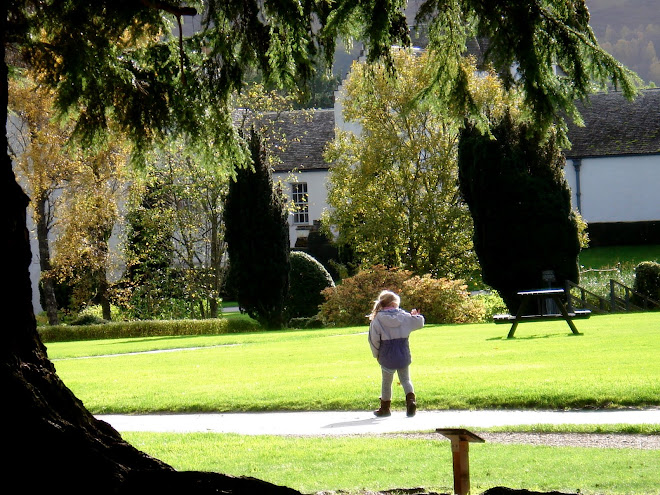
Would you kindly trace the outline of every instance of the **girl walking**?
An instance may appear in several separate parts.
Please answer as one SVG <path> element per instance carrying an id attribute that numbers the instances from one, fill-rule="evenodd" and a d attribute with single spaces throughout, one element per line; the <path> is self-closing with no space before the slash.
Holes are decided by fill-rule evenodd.
<path id="1" fill-rule="evenodd" d="M 399 308 L 400 298 L 396 293 L 386 290 L 381 292 L 373 307 L 370 317 L 369 342 L 373 355 L 381 366 L 382 376 L 380 408 L 373 413 L 378 417 L 386 417 L 391 415 L 390 408 L 391 402 L 393 377 L 396 372 L 406 395 L 406 413 L 408 417 L 414 416 L 416 411 L 416 399 L 409 373 L 409 366 L 412 360 L 409 345 L 409 336 L 413 331 L 423 327 L 425 322 L 424 318 L 415 308 L 409 313 Z"/>

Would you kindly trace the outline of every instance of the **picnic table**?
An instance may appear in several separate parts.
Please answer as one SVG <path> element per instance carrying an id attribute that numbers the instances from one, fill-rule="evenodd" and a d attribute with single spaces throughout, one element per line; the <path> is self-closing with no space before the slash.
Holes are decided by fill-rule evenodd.
<path id="1" fill-rule="evenodd" d="M 573 334 L 579 335 L 577 328 L 572 320 L 576 318 L 587 318 L 591 315 L 591 310 L 568 310 L 562 298 L 564 294 L 564 289 L 549 289 L 542 289 L 516 292 L 521 297 L 521 302 L 516 315 L 504 314 L 494 315 L 494 323 L 513 323 L 506 338 L 513 338 L 514 334 L 519 323 L 525 321 L 541 321 L 555 319 L 564 319 L 569 326 Z M 536 311 L 531 314 L 527 314 L 527 310 L 533 308 L 536 303 Z"/>

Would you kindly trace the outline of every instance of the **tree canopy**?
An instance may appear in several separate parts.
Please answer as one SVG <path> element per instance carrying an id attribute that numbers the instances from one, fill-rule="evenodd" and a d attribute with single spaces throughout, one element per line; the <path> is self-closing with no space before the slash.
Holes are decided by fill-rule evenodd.
<path id="1" fill-rule="evenodd" d="M 319 0 L 264 2 L 237 0 L 194 1 L 183 4 L 158 0 L 77 2 L 10 1 L 7 40 L 17 48 L 26 61 L 40 72 L 45 83 L 56 88 L 59 109 L 77 114 L 77 132 L 88 138 L 102 132 L 111 118 L 140 145 L 167 132 L 187 132 L 201 144 L 229 154 L 237 152 L 227 104 L 232 91 L 239 89 L 249 67 L 257 68 L 268 82 L 285 85 L 305 84 L 322 61 L 330 62 L 337 39 L 364 41 L 369 61 L 381 59 L 391 60 L 390 46 L 409 44 L 409 26 L 403 10 L 405 1 L 340 0 L 331 4 Z M 584 0 L 551 0 L 488 2 L 473 0 L 427 0 L 421 4 L 415 21 L 425 27 L 429 41 L 428 48 L 439 55 L 434 82 L 448 99 L 462 108 L 470 105 L 466 84 L 466 69 L 459 63 L 468 41 L 476 36 L 488 39 L 487 59 L 497 68 L 517 66 L 515 77 L 511 75 L 506 82 L 523 89 L 527 105 L 535 112 L 541 125 L 548 125 L 561 109 L 572 111 L 575 99 L 586 98 L 595 83 L 611 82 L 629 95 L 635 93 L 630 73 L 597 45 Z M 189 36 L 177 37 L 178 30 L 195 15 L 200 18 L 200 27 Z"/>
<path id="2" fill-rule="evenodd" d="M 458 193 L 456 152 L 460 125 L 445 111 L 434 105 L 415 104 L 419 93 L 429 84 L 435 64 L 432 54 L 396 49 L 391 57 L 396 76 L 391 78 L 385 67 L 355 63 L 342 88 L 342 107 L 346 122 L 359 124 L 359 130 L 338 131 L 326 154 L 326 159 L 332 163 L 328 181 L 328 200 L 330 207 L 324 222 L 338 232 L 340 244 L 349 244 L 363 263 L 402 267 L 416 274 L 432 273 L 436 276 L 466 278 L 478 269 L 471 242 L 472 224 L 468 209 Z M 478 80 L 485 87 L 490 81 L 488 77 Z M 471 91 L 479 91 L 473 84 Z"/>
<path id="3" fill-rule="evenodd" d="M 388 59 L 391 45 L 408 45 L 409 31 L 403 9 L 405 0 L 277 0 L 199 0 L 181 3 L 167 0 L 10 0 L 1 4 L 0 38 L 2 49 L 0 101 L 3 122 L 7 122 L 8 77 L 19 68 L 29 66 L 39 72 L 41 83 L 55 89 L 58 108 L 76 118 L 76 135 L 86 143 L 102 138 L 111 118 L 142 152 L 151 142 L 168 134 L 188 134 L 190 145 L 217 165 L 241 163 L 248 155 L 232 125 L 227 101 L 251 67 L 260 70 L 268 81 L 283 84 L 303 84 L 315 70 L 315 62 L 330 59 L 337 39 L 354 39 L 364 42 L 369 60 Z M 30 490 L 82 492 L 92 486 L 96 493 L 133 493 L 164 490 L 194 493 L 195 477 L 179 472 L 129 446 L 111 427 L 95 419 L 59 379 L 38 336 L 31 301 L 29 270 L 31 255 L 26 226 L 27 197 L 16 182 L 9 156 L 4 152 L 0 177 L 0 206 L 7 279 L 13 288 L 3 300 L 7 322 L 0 358 L 3 383 L 13 406 L 2 413 L 11 428 L 5 440 L 10 459 L 5 464 L 8 485 L 31 483 Z M 430 49 L 436 51 L 440 62 L 433 82 L 444 102 L 462 110 L 472 106 L 466 90 L 466 73 L 459 64 L 468 39 L 478 35 L 489 39 L 488 59 L 499 69 L 517 63 L 518 71 L 506 82 L 521 89 L 539 127 L 547 128 L 564 109 L 571 115 L 575 99 L 586 98 L 594 84 L 611 83 L 632 97 L 635 88 L 632 74 L 599 47 L 588 23 L 589 17 L 584 0 L 504 0 L 496 2 L 477 0 L 429 0 L 422 2 L 417 19 L 426 25 Z M 278 491 L 259 482 L 204 475 L 206 482 L 230 491 L 238 486 L 259 485 L 245 490 L 265 493 Z M 189 36 L 177 36 L 182 21 L 199 12 L 202 26 Z M 39 465 L 39 477 L 28 460 L 48 459 Z M 7 150 L 7 132 L 2 135 L 1 149 Z"/>

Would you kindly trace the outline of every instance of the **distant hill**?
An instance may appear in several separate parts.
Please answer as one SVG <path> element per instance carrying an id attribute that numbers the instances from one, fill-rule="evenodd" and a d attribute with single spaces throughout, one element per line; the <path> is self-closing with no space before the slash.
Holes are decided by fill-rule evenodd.
<path id="1" fill-rule="evenodd" d="M 596 28 L 604 27 L 610 25 L 616 28 L 620 28 L 626 25 L 629 27 L 651 24 L 660 24 L 660 6 L 657 0 L 586 0 L 587 5 L 592 19 L 592 26 Z"/>
<path id="2" fill-rule="evenodd" d="M 660 3 L 656 0 L 586 0 L 591 18 L 591 25 L 601 46 L 625 65 L 636 72 L 646 83 L 653 83 L 660 86 Z"/>
<path id="3" fill-rule="evenodd" d="M 660 0 L 585 0 L 592 19 L 590 23 L 601 46 L 623 64 L 638 74 L 646 84 L 660 85 Z M 347 50 L 340 44 L 335 54 L 333 73 L 343 79 L 350 69 L 350 65 L 359 56 L 362 43 L 357 43 L 351 50 Z M 414 24 L 414 18 L 419 5 L 424 0 L 409 0 L 406 12 L 410 25 Z"/>

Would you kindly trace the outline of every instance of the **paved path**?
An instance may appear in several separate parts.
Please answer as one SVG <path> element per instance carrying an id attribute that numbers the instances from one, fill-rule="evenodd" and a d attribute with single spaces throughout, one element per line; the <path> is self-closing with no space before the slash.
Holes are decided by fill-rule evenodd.
<path id="1" fill-rule="evenodd" d="M 504 411 L 418 411 L 415 417 L 407 418 L 404 411 L 394 411 L 390 418 L 376 418 L 370 411 L 360 412 L 296 412 L 250 413 L 169 414 L 151 415 L 99 415 L 96 417 L 107 422 L 120 432 L 133 431 L 158 432 L 209 432 L 266 435 L 324 435 L 377 434 L 403 432 L 434 431 L 438 428 L 450 428 L 461 427 L 465 428 L 541 424 L 660 424 L 660 408 L 639 410 L 553 411 L 508 410 Z"/>

